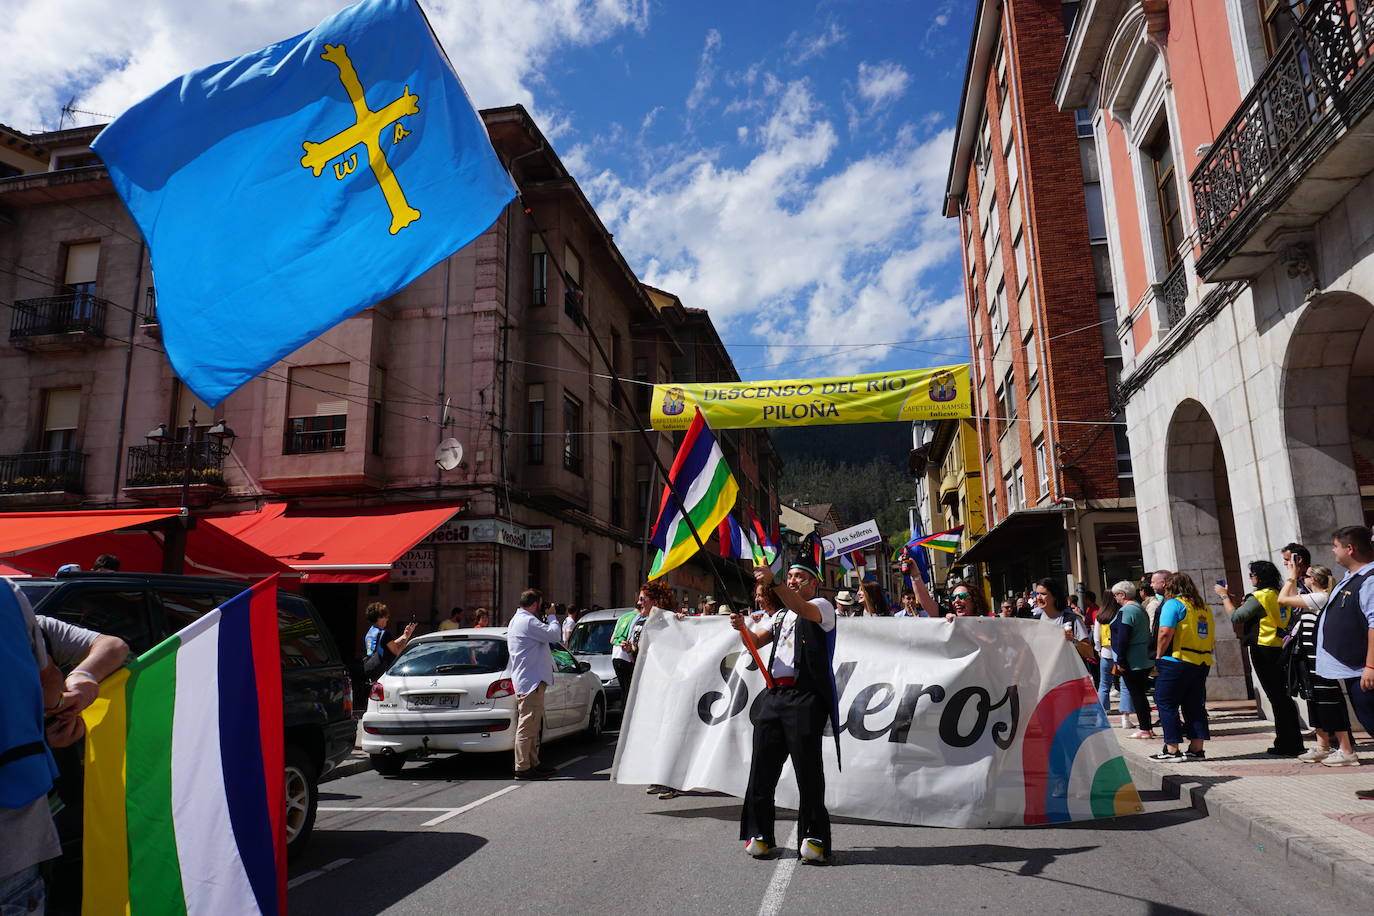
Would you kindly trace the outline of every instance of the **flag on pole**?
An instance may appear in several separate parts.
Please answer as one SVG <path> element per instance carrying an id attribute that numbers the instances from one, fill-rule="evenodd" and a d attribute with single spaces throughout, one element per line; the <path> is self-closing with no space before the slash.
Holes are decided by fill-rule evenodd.
<path id="1" fill-rule="evenodd" d="M 961 543 L 964 526 L 961 525 L 951 529 L 923 537 L 917 536 L 907 545 L 910 547 L 927 547 L 949 553 L 957 553 Z"/>
<path id="2" fill-rule="evenodd" d="M 727 513 L 717 528 L 719 543 L 720 555 L 725 558 L 733 559 L 754 560 L 755 552 L 750 533 L 741 526 L 732 515 Z"/>
<path id="3" fill-rule="evenodd" d="M 665 484 L 658 517 L 649 542 L 656 548 L 648 575 L 649 580 L 658 578 L 685 562 L 700 549 L 687 519 L 704 539 L 726 517 L 738 494 L 738 486 L 725 460 L 719 445 L 698 408 L 677 454 Z M 681 505 L 674 491 L 682 497 Z"/>
<path id="4" fill-rule="evenodd" d="M 180 77 L 123 113 L 92 144 L 149 246 L 164 346 L 177 374 L 196 394 L 212 405 L 318 334 L 404 287 L 486 230 L 515 192 L 484 127 L 415 0 L 364 0 L 327 18 L 316 29 Z"/>
<path id="5" fill-rule="evenodd" d="M 753 532 L 753 540 L 758 550 L 755 561 L 757 565 L 768 565 L 775 576 L 780 575 L 782 568 L 782 554 L 776 545 L 776 540 L 770 536 L 768 531 L 751 508 L 747 508 L 748 515 Z"/>
<path id="6" fill-rule="evenodd" d="M 285 914 L 286 871 L 283 724 L 276 579 L 273 575 L 203 616 L 102 682 L 98 699 L 86 710 L 83 916 L 116 916 L 127 913 L 244 914 Z"/>

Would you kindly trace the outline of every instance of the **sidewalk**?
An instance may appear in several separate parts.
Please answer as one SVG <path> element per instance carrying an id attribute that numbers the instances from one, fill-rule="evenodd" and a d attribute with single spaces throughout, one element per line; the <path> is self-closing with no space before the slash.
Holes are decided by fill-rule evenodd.
<path id="1" fill-rule="evenodd" d="M 1147 758 L 1160 750 L 1163 740 L 1133 740 L 1126 737 L 1132 730 L 1114 729 L 1137 787 L 1142 791 L 1160 789 L 1183 798 L 1266 853 L 1271 854 L 1322 882 L 1344 888 L 1348 892 L 1374 898 L 1374 802 L 1355 798 L 1354 790 L 1374 788 L 1374 745 L 1361 730 L 1354 733 L 1362 767 L 1332 768 L 1264 754 L 1274 738 L 1271 723 L 1258 717 L 1252 700 L 1208 703 L 1212 739 L 1206 744 L 1207 761 L 1199 763 L 1162 763 Z M 1111 715 L 1112 724 L 1120 723 L 1118 714 Z M 1307 740 L 1308 748 L 1315 746 L 1315 739 Z"/>

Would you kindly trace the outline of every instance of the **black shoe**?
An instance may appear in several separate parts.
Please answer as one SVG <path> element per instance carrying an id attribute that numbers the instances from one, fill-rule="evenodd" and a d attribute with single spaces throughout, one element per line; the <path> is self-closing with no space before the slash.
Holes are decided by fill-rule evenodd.
<path id="1" fill-rule="evenodd" d="M 1265 750 L 1266 755 L 1284 757 L 1296 757 L 1300 755 L 1304 752 L 1305 748 L 1300 747 L 1295 750 L 1281 748 L 1277 746 L 1272 746 Z"/>
<path id="2" fill-rule="evenodd" d="M 1355 794 L 1357 798 L 1368 801 L 1374 801 L 1374 789 L 1369 789 L 1367 790 L 1357 790 Z"/>
<path id="3" fill-rule="evenodd" d="M 532 768 L 522 771 L 515 771 L 513 779 L 520 781 L 532 781 L 547 780 L 551 774 L 547 772 L 542 772 L 536 768 Z"/>
<path id="4" fill-rule="evenodd" d="M 1158 754 L 1149 755 L 1149 759 L 1164 762 L 1181 762 L 1188 759 L 1183 751 L 1178 751 L 1170 752 L 1163 748 Z"/>
<path id="5" fill-rule="evenodd" d="M 531 768 L 533 772 L 540 773 L 551 776 L 558 772 L 557 768 L 541 763 Z"/>
<path id="6" fill-rule="evenodd" d="M 1205 760 L 1206 756 L 1205 750 L 1194 751 L 1192 750 L 1186 750 L 1183 755 L 1187 761 L 1198 761 Z"/>

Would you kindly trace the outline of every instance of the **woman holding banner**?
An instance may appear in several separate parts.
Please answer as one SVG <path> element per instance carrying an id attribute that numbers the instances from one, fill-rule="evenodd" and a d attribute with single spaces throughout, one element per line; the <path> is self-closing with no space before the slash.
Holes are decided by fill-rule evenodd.
<path id="1" fill-rule="evenodd" d="M 825 781 L 821 750 L 825 722 L 833 715 L 835 696 L 832 663 L 836 610 L 828 600 L 815 596 L 819 583 L 818 569 L 805 553 L 790 566 L 785 584 L 775 582 L 768 566 L 755 566 L 754 574 L 757 584 L 769 590 L 785 609 L 751 627 L 742 615 L 731 615 L 731 626 L 740 631 L 743 643 L 758 660 L 768 686 L 756 708 L 751 766 L 742 812 L 740 838 L 746 841 L 745 851 L 756 858 L 767 857 L 776 845 L 774 792 L 788 757 L 792 758 L 799 795 L 798 835 L 800 860 L 809 864 L 830 864 L 832 852 L 830 822 L 825 803 Z M 758 654 L 760 646 L 770 646 L 766 663 Z M 835 732 L 838 753 L 838 727 Z"/>

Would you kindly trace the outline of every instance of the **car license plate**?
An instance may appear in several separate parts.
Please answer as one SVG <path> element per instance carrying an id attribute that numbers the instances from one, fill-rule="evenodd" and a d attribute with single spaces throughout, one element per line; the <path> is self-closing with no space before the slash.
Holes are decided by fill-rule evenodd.
<path id="1" fill-rule="evenodd" d="M 459 703 L 459 696 L 452 694 L 441 694 L 437 695 L 412 695 L 407 697 L 407 701 L 410 708 L 425 707 L 457 707 Z"/>

